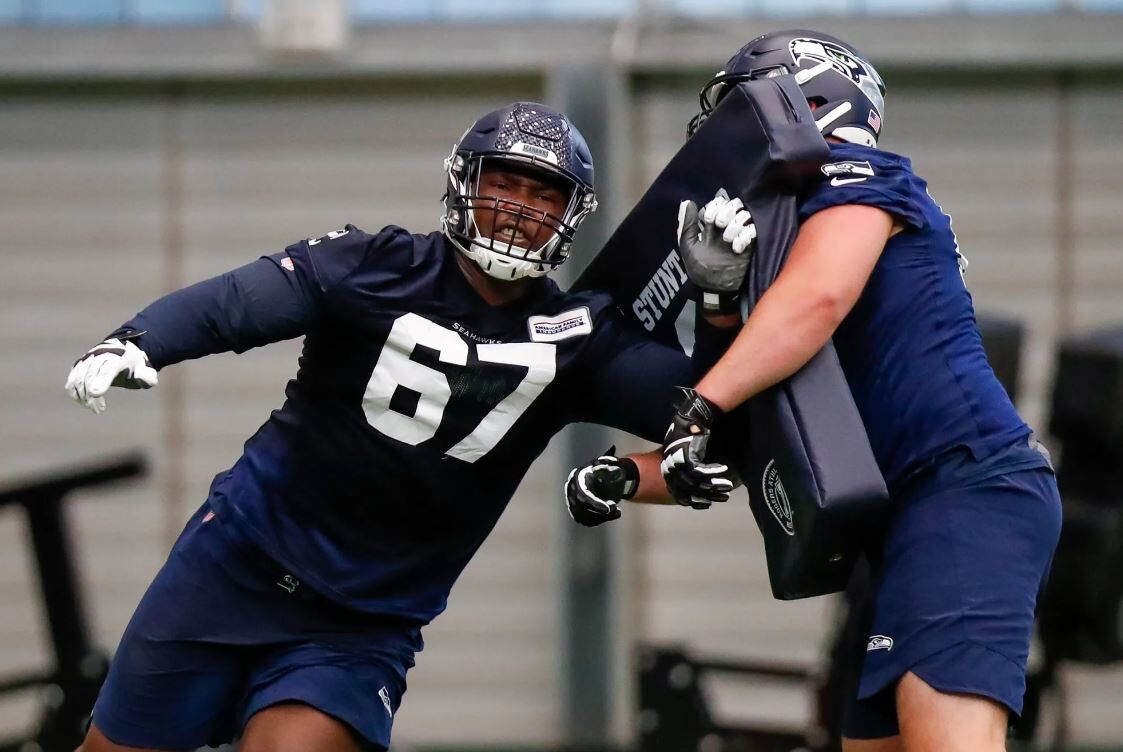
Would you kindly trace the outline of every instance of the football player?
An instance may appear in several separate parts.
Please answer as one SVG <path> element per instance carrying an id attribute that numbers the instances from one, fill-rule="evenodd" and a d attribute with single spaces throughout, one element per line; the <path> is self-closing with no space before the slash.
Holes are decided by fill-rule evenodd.
<path id="1" fill-rule="evenodd" d="M 907 158 L 878 148 L 884 119 L 884 83 L 870 62 L 851 45 L 819 32 L 797 30 L 765 34 L 745 44 L 701 91 L 701 114 L 690 124 L 692 133 L 737 81 L 794 73 L 832 152 L 814 184 L 799 198 L 799 230 L 784 269 L 751 312 L 730 349 L 681 401 L 666 439 L 664 470 L 670 488 L 694 484 L 703 455 L 695 449 L 716 417 L 793 374 L 832 338 L 893 502 L 888 531 L 869 554 L 875 569 L 875 613 L 857 697 L 847 716 L 844 748 L 850 752 L 996 751 L 1004 749 L 1008 717 L 1021 711 L 1036 597 L 1047 573 L 1060 530 L 1060 500 L 1051 466 L 988 365 L 962 273 L 966 266 L 948 217 L 934 201 Z M 740 201 L 717 198 L 701 210 L 687 205 L 685 226 L 717 228 L 728 243 L 726 253 L 748 256 L 755 232 L 750 214 Z M 729 295 L 728 288 L 695 272 L 694 284 L 716 295 Z M 693 229 L 679 242 L 682 254 L 695 253 Z"/>
<path id="2" fill-rule="evenodd" d="M 96 704 L 83 752 L 191 749 L 241 735 L 243 752 L 386 749 L 415 653 L 422 648 L 421 629 L 444 609 L 453 583 L 495 524 L 526 471 L 558 430 L 573 421 L 599 421 L 658 442 L 671 412 L 673 385 L 698 376 L 682 352 L 653 342 L 619 315 L 604 293 L 564 294 L 546 275 L 567 259 L 575 231 L 596 207 L 591 154 L 566 116 L 538 103 L 519 102 L 486 115 L 469 128 L 448 158 L 442 231 L 420 236 L 391 225 L 372 235 L 350 225 L 156 300 L 77 361 L 65 385 L 76 401 L 100 413 L 109 387 L 155 387 L 159 369 L 185 360 L 303 336 L 304 349 L 284 403 L 248 441 L 234 466 L 218 475 L 130 620 Z M 656 453 L 631 457 L 602 456 L 570 481 L 590 493 L 572 506 L 574 517 L 588 525 L 617 517 L 621 498 L 660 500 L 666 496 Z M 698 495 L 723 501 L 730 483 L 709 478 Z M 711 335 L 715 357 L 729 343 L 715 331 Z"/>

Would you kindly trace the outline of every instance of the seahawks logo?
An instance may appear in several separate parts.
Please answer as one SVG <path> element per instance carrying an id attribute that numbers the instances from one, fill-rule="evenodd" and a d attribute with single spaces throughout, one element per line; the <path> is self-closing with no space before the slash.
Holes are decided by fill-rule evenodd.
<path id="1" fill-rule="evenodd" d="M 872 176 L 876 173 L 868 161 L 847 160 L 824 164 L 820 169 L 823 174 L 828 177 L 847 176 Z"/>
<path id="2" fill-rule="evenodd" d="M 809 38 L 794 38 L 789 44 L 789 51 L 797 69 L 804 60 L 810 61 L 812 65 L 827 62 L 840 74 L 848 79 L 869 98 L 878 112 L 884 111 L 884 100 L 881 90 L 883 84 L 881 78 L 875 70 L 844 47 L 831 42 Z"/>
<path id="3" fill-rule="evenodd" d="M 894 642 L 892 638 L 884 635 L 873 635 L 869 637 L 867 645 L 867 652 L 878 650 L 891 650 L 893 646 Z"/>

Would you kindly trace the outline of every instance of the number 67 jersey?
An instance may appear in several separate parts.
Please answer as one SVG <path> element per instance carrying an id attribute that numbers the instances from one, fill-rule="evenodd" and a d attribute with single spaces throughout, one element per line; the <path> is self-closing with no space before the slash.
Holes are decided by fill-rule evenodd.
<path id="1" fill-rule="evenodd" d="M 574 421 L 598 422 L 658 441 L 670 420 L 673 385 L 691 382 L 695 371 L 682 351 L 653 342 L 617 312 L 607 295 L 594 292 L 567 294 L 546 278 L 532 280 L 528 294 L 516 302 L 492 307 L 479 297 L 458 267 L 454 249 L 442 234 L 414 235 L 394 226 L 372 235 L 352 227 L 288 247 L 286 251 L 159 300 L 118 331 L 138 331 L 138 342 L 156 368 L 212 352 L 236 350 L 302 335 L 305 339 L 297 376 L 287 385 L 285 402 L 246 443 L 242 458 L 213 482 L 209 501 L 214 511 L 315 590 L 350 607 L 426 623 L 443 610 L 450 587 L 494 525 L 527 470 L 561 426 Z"/>

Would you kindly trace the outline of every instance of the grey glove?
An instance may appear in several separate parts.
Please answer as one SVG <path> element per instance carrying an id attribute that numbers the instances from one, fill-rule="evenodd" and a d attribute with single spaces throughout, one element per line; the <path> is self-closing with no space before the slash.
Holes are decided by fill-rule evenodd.
<path id="1" fill-rule="evenodd" d="M 724 189 L 719 189 L 717 195 L 700 210 L 694 202 L 689 200 L 681 202 L 678 219 L 678 249 L 689 278 L 703 293 L 702 301 L 703 309 L 708 312 L 731 313 L 740 311 L 740 291 L 752 257 L 752 246 L 757 234 L 751 215 L 739 198 L 730 199 Z"/>

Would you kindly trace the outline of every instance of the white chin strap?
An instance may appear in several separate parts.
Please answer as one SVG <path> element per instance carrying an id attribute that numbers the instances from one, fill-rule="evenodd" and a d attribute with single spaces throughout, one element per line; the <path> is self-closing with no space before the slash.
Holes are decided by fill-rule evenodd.
<path id="1" fill-rule="evenodd" d="M 854 126 L 841 126 L 835 129 L 829 134 L 844 141 L 873 148 L 877 148 L 877 140 L 869 132 L 862 128 Z"/>
<path id="2" fill-rule="evenodd" d="M 473 233 L 473 241 L 461 250 L 481 268 L 485 273 L 494 278 L 506 281 L 527 277 L 544 277 L 551 269 L 535 261 L 515 258 L 505 254 L 517 248 L 519 252 L 525 252 L 525 248 L 509 243 L 492 242 L 492 248 L 481 247 L 489 243 L 477 233 Z"/>

